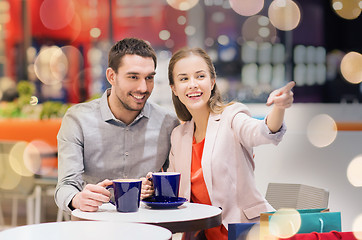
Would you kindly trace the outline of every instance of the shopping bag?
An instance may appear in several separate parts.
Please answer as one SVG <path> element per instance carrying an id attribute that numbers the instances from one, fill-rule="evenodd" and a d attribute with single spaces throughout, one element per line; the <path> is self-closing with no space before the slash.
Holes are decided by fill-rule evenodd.
<path id="1" fill-rule="evenodd" d="M 340 212 L 330 212 L 329 209 L 321 208 L 319 209 L 302 209 L 298 210 L 290 209 L 281 209 L 275 212 L 266 212 L 260 214 L 260 229 L 262 238 L 268 235 L 272 235 L 279 236 L 276 232 L 278 232 L 278 228 L 285 232 L 289 231 L 293 235 L 296 233 L 310 233 L 315 232 L 320 233 L 334 231 L 341 232 L 341 216 Z"/>
<path id="2" fill-rule="evenodd" d="M 357 240 L 357 239 L 353 232 L 344 232 L 330 231 L 332 232 L 322 233 L 316 233 L 318 232 L 308 233 L 296 234 L 293 236 L 289 238 L 282 238 L 282 240 Z"/>
<path id="3" fill-rule="evenodd" d="M 255 224 L 256 223 L 229 223 L 228 226 L 228 240 L 245 240 L 249 231 Z"/>

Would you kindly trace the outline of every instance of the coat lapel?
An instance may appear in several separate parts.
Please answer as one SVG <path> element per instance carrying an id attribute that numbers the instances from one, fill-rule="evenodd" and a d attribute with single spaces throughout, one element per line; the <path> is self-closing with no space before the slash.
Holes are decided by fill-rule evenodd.
<path id="1" fill-rule="evenodd" d="M 193 133 L 194 129 L 194 122 L 192 119 L 190 122 L 184 123 L 189 125 L 186 126 L 186 130 L 182 136 L 180 140 L 181 148 L 179 148 L 183 151 L 178 154 L 182 157 L 178 159 L 182 160 L 177 162 L 181 165 L 176 168 L 179 169 L 184 169 L 186 170 L 181 172 L 183 172 L 183 176 L 181 176 L 181 186 L 184 186 L 184 190 L 183 192 L 187 195 L 183 196 L 185 197 L 190 200 L 191 200 L 190 195 L 191 197 L 191 171 L 192 149 Z"/>
<path id="2" fill-rule="evenodd" d="M 201 163 L 202 165 L 203 172 L 205 183 L 209 193 L 210 198 L 211 202 L 213 198 L 212 185 L 212 157 L 215 143 L 220 121 L 221 114 L 216 114 L 210 113 L 205 139 L 203 154 Z"/>

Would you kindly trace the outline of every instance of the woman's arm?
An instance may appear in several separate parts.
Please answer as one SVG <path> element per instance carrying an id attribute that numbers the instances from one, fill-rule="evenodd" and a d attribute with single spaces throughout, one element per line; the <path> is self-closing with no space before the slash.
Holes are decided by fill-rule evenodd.
<path id="1" fill-rule="evenodd" d="M 275 90 L 270 94 L 266 104 L 269 106 L 274 105 L 271 111 L 268 115 L 266 121 L 266 123 L 271 132 L 275 133 L 276 132 L 281 128 L 284 118 L 285 109 L 291 107 L 291 106 L 293 102 L 293 93 L 291 90 L 295 85 L 295 84 L 294 80 L 283 87 L 279 89 Z"/>

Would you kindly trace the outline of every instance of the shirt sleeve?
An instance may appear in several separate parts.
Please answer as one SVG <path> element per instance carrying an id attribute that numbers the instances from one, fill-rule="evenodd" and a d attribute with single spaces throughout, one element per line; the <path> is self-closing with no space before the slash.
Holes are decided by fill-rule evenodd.
<path id="1" fill-rule="evenodd" d="M 70 110 L 63 118 L 61 127 L 58 133 L 57 140 L 58 138 L 58 182 L 55 193 L 55 200 L 59 208 L 66 212 L 70 212 L 69 204 L 74 196 L 83 189 L 84 183 L 82 177 L 82 173 L 84 172 L 83 155 L 83 137 L 78 118 Z"/>

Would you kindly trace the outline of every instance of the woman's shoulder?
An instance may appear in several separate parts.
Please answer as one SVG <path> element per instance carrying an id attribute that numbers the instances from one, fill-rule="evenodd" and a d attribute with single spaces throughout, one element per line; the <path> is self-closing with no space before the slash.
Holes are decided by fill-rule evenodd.
<path id="1" fill-rule="evenodd" d="M 249 109 L 245 104 L 238 102 L 232 102 L 224 108 L 223 115 L 236 115 L 238 113 L 246 113 L 244 114 L 250 115 L 250 113 Z"/>
<path id="2" fill-rule="evenodd" d="M 181 122 L 181 124 L 174 128 L 172 134 L 173 135 L 177 134 L 178 135 L 182 135 L 187 132 L 192 131 L 193 131 L 193 121 L 187 121 L 185 122 Z"/>

